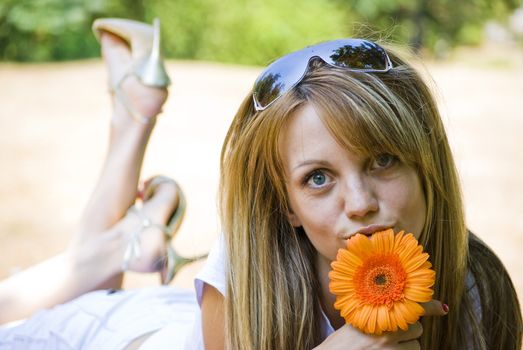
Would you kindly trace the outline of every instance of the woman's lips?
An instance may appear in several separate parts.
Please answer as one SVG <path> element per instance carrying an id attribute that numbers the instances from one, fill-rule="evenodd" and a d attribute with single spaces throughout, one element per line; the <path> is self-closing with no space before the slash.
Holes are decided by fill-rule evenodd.
<path id="1" fill-rule="evenodd" d="M 348 239 L 358 233 L 363 234 L 367 236 L 370 236 L 376 232 L 385 230 L 393 227 L 393 225 L 371 225 L 360 228 L 347 236 L 346 239 Z"/>

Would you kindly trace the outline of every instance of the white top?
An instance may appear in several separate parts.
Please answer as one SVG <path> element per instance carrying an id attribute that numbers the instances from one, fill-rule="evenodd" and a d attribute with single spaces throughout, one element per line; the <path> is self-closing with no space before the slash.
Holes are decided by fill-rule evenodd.
<path id="1" fill-rule="evenodd" d="M 177 323 L 167 325 L 147 339 L 139 349 L 143 350 L 172 349 L 172 346 L 176 344 L 184 344 L 183 349 L 190 350 L 204 350 L 201 316 L 201 312 L 196 312 L 195 320 L 192 324 L 188 324 L 184 329 L 180 329 Z M 211 251 L 203 268 L 195 277 L 195 282 L 196 298 L 199 306 L 201 307 L 204 283 L 215 287 L 225 298 L 226 290 L 226 262 L 225 245 L 223 235 L 220 235 L 217 241 Z"/>
<path id="2" fill-rule="evenodd" d="M 204 283 L 211 285 L 224 295 L 226 286 L 225 249 L 223 240 L 221 236 L 210 253 L 204 268 L 198 274 L 195 281 L 196 295 L 193 291 L 164 286 L 157 286 L 124 291 L 111 291 L 103 290 L 87 293 L 71 301 L 46 310 L 41 310 L 28 319 L 18 323 L 0 326 L 0 350 L 26 349 L 43 350 L 104 349 L 119 350 L 123 349 L 138 337 L 149 333 L 153 334 L 140 346 L 141 350 L 176 349 L 185 349 L 204 350 L 200 309 Z"/>
<path id="3" fill-rule="evenodd" d="M 19 323 L 0 326 L 0 350 L 77 350 L 81 349 L 112 350 L 122 350 L 138 337 L 157 331 L 168 325 L 176 324 L 179 331 L 172 334 L 183 340 L 176 349 L 182 349 L 187 334 L 192 330 L 199 308 L 193 291 L 163 286 L 155 286 L 125 291 L 113 291 L 101 290 L 85 294 L 69 302 L 36 313 L 30 318 Z M 171 349 L 174 347 L 166 345 L 164 349 Z"/>
<path id="4" fill-rule="evenodd" d="M 201 307 L 204 283 L 215 287 L 225 298 L 226 292 L 226 249 L 223 235 L 220 235 L 215 245 L 209 254 L 205 265 L 195 278 L 195 283 L 196 295 L 198 303 Z M 201 322 L 201 313 L 198 311 L 191 331 L 187 333 L 181 331 L 176 324 L 168 325 L 148 338 L 140 348 L 142 350 L 166 349 L 173 346 L 173 344 L 181 344 L 179 340 L 186 336 L 184 349 L 189 350 L 204 350 L 203 338 Z M 327 317 L 322 310 L 322 320 L 321 322 L 322 334 L 325 338 L 333 332 L 334 330 Z"/>

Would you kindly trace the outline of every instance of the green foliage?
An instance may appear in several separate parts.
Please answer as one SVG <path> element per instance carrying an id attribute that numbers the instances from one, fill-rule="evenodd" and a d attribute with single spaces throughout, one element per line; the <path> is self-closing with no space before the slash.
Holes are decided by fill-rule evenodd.
<path id="1" fill-rule="evenodd" d="M 151 14 L 159 14 L 163 24 L 166 54 L 173 57 L 199 59 L 251 64 L 265 64 L 271 59 L 291 50 L 300 48 L 311 43 L 348 35 L 347 16 L 341 8 L 328 0 L 303 0 L 298 3 L 275 0 L 219 0 L 201 0 L 196 4 L 181 0 L 172 0 L 168 1 L 156 1 L 151 4 Z"/>
<path id="2" fill-rule="evenodd" d="M 173 58 L 213 60 L 227 62 L 265 65 L 268 61 L 285 53 L 315 42 L 346 36 L 386 37 L 390 40 L 435 50 L 460 44 L 476 44 L 480 42 L 484 23 L 490 18 L 503 19 L 515 8 L 521 5 L 521 0 L 324 0 L 122 0 L 0 0 L 0 60 L 31 61 L 63 60 L 99 56 L 99 48 L 90 29 L 91 22 L 98 17 L 123 17 L 149 21 L 154 17 L 160 17 L 162 21 L 163 44 L 166 56 Z"/>
<path id="3" fill-rule="evenodd" d="M 384 31 L 391 34 L 393 39 L 402 43 L 409 42 L 415 48 L 423 47 L 433 50 L 444 41 L 447 46 L 479 44 L 482 39 L 482 33 L 485 22 L 490 19 L 503 20 L 521 4 L 520 0 L 400 0 L 393 1 L 385 0 L 339 0 L 339 4 L 344 3 L 362 22 L 370 24 L 366 29 L 367 32 Z"/>
<path id="4" fill-rule="evenodd" d="M 91 20 L 90 13 L 96 13 L 98 3 L 96 1 L 86 2 L 79 0 L 4 0 L 0 6 L 0 48 L 1 56 L 5 59 L 24 61 L 58 60 L 78 57 L 80 51 L 86 56 L 95 49 L 95 42 L 87 37 L 84 29 Z"/>

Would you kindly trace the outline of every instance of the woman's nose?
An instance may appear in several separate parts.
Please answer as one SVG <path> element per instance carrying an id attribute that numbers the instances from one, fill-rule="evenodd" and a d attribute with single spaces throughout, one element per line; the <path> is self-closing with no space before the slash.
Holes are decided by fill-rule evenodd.
<path id="1" fill-rule="evenodd" d="M 348 218 L 362 218 L 369 214 L 377 211 L 379 206 L 378 200 L 376 197 L 371 184 L 365 178 L 359 177 L 354 177 L 346 181 L 343 191 L 344 210 Z"/>

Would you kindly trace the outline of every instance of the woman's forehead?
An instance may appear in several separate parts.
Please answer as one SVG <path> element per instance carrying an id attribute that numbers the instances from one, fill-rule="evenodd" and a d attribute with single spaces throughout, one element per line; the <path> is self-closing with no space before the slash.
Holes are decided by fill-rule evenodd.
<path id="1" fill-rule="evenodd" d="M 313 104 L 304 104 L 293 113 L 288 120 L 280 139 L 280 153 L 284 162 L 285 168 L 289 171 L 301 165 L 315 162 L 320 163 L 335 154 L 347 154 L 351 152 L 340 144 L 333 136 L 318 113 Z"/>
<path id="2" fill-rule="evenodd" d="M 310 100 L 302 104 L 286 117 L 279 139 L 280 156 L 287 157 L 292 154 L 296 157 L 308 149 L 308 154 L 314 154 L 315 150 L 320 151 L 324 146 L 333 151 L 345 153 L 350 156 L 359 157 L 375 156 L 382 153 L 389 153 L 407 159 L 412 158 L 413 143 L 414 137 L 407 137 L 415 131 L 407 131 L 395 115 L 384 117 L 384 111 L 378 112 L 374 110 L 365 108 L 356 108 L 348 102 L 333 101 L 329 100 L 318 101 Z M 395 135 L 401 130 L 401 143 Z M 281 148 L 285 145 L 286 149 Z"/>

